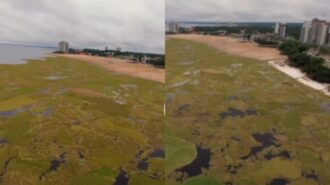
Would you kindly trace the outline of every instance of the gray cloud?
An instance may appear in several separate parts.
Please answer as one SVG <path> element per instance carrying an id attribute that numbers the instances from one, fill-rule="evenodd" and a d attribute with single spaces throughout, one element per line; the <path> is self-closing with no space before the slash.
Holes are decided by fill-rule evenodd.
<path id="1" fill-rule="evenodd" d="M 0 42 L 21 43 L 54 45 L 61 40 L 68 40 L 73 47 L 86 47 L 103 48 L 107 46 L 111 48 L 121 47 L 124 50 L 129 50 L 164 53 L 164 36 L 165 28 L 164 24 L 165 18 L 165 0 L 67 0 L 35 0 L 31 1 L 23 0 L 0 0 Z"/>
<path id="2" fill-rule="evenodd" d="M 329 9 L 330 5 L 330 0 L 166 0 L 166 20 L 187 21 L 279 21 L 290 22 L 297 21 L 301 22 L 307 20 L 317 17 L 330 20 L 330 13 Z"/>

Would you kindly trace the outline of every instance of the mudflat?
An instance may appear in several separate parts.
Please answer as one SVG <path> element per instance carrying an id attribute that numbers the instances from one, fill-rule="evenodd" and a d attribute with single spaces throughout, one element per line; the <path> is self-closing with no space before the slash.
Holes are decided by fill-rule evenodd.
<path id="1" fill-rule="evenodd" d="M 157 68 L 154 67 L 150 65 L 138 63 L 134 63 L 127 60 L 112 58 L 94 56 L 82 55 L 66 54 L 63 54 L 59 55 L 55 55 L 57 56 L 69 58 L 76 59 L 96 64 L 114 72 L 125 74 L 131 76 L 149 80 L 165 83 L 165 69 Z"/>

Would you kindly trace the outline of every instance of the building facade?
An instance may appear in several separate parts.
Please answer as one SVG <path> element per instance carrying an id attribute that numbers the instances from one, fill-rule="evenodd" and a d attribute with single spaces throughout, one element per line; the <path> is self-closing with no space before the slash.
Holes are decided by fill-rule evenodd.
<path id="1" fill-rule="evenodd" d="M 306 21 L 303 25 L 301 29 L 300 36 L 300 42 L 304 43 L 308 43 L 309 41 L 309 36 L 311 31 L 312 25 L 311 27 L 311 23 L 310 21 Z"/>
<path id="2" fill-rule="evenodd" d="M 65 41 L 60 41 L 62 42 L 59 42 L 58 46 L 58 50 L 59 52 L 68 53 L 69 51 L 69 43 Z"/>
<path id="3" fill-rule="evenodd" d="M 305 22 L 301 29 L 300 40 L 301 42 L 311 44 L 317 46 L 326 45 L 324 44 L 329 44 L 330 40 L 329 39 L 329 26 L 330 24 L 326 21 L 315 18 L 310 22 Z"/>
<path id="4" fill-rule="evenodd" d="M 170 33 L 178 33 L 179 31 L 179 24 L 175 22 L 170 22 L 169 21 L 168 26 L 167 30 L 168 29 L 167 31 Z"/>
<path id="5" fill-rule="evenodd" d="M 281 38 L 285 38 L 286 36 L 286 30 L 287 32 L 286 28 L 286 24 L 285 23 L 281 23 L 277 22 L 276 24 L 275 22 L 274 33 L 275 34 L 277 35 Z"/>

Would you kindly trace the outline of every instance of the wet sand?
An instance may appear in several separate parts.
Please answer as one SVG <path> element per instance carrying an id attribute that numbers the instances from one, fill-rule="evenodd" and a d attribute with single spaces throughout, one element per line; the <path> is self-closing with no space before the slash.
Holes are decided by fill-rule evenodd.
<path id="1" fill-rule="evenodd" d="M 93 56 L 84 55 L 64 54 L 56 55 L 56 56 L 70 58 L 80 60 L 99 65 L 109 70 L 117 73 L 124 74 L 131 76 L 145 79 L 159 82 L 164 83 L 165 83 L 165 69 L 157 68 L 154 67 L 150 65 L 138 63 L 134 63 L 130 61 L 121 59 Z"/>
<path id="2" fill-rule="evenodd" d="M 311 88 L 319 91 L 328 96 L 330 96 L 330 92 L 328 90 L 329 84 L 320 83 L 311 79 L 307 77 L 305 73 L 296 68 L 290 66 L 286 64 L 287 56 L 281 55 L 279 50 L 275 48 L 270 48 L 258 46 L 257 44 L 250 42 L 241 42 L 240 40 L 233 38 L 221 36 L 214 36 L 191 34 L 179 34 L 168 36 L 171 38 L 185 39 L 206 44 L 228 54 L 240 56 L 259 60 L 268 62 L 272 66 L 278 70 L 295 79 L 299 82 Z"/>

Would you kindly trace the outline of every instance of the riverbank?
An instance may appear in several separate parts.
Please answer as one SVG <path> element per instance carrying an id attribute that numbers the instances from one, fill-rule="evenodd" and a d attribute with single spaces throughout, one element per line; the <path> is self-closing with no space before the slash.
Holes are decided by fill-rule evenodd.
<path id="1" fill-rule="evenodd" d="M 117 73 L 124 74 L 134 77 L 165 83 L 165 69 L 157 68 L 154 67 L 150 65 L 138 63 L 134 63 L 127 60 L 120 59 L 114 58 L 110 58 L 94 56 L 83 55 L 63 54 L 56 54 L 55 56 L 63 57 L 67 58 L 76 59 L 84 61 L 91 63 L 96 64 L 106 69 Z"/>
<path id="2" fill-rule="evenodd" d="M 182 34 L 180 35 L 173 35 L 169 37 L 172 38 L 184 39 L 206 44 L 219 50 L 231 55 L 235 55 L 243 57 L 255 59 L 268 62 L 269 64 L 285 74 L 295 79 L 300 83 L 313 89 L 317 90 L 326 95 L 330 97 L 330 93 L 328 90 L 328 84 L 323 84 L 313 80 L 309 78 L 302 72 L 298 69 L 290 66 L 285 63 L 287 57 L 281 54 L 279 50 L 275 48 L 270 48 L 262 47 L 250 42 L 242 42 L 239 40 L 234 38 L 226 37 L 204 35 L 190 34 Z"/>

